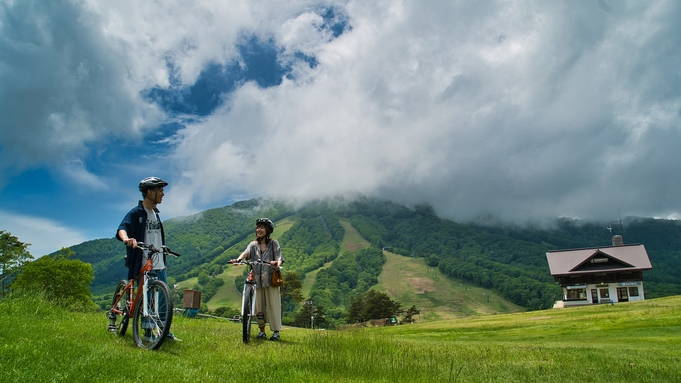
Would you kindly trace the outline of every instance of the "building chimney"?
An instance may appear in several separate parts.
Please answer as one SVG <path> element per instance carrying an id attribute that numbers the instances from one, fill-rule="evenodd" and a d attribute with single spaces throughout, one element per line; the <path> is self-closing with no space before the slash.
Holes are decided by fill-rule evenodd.
<path id="1" fill-rule="evenodd" d="M 612 246 L 621 246 L 624 244 L 623 241 L 623 237 L 620 235 L 614 235 L 612 238 Z"/>

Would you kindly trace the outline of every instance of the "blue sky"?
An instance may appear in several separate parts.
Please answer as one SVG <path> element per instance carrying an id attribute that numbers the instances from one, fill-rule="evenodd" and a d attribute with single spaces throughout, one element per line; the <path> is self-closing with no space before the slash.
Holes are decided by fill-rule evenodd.
<path id="1" fill-rule="evenodd" d="M 139 199 L 137 183 L 153 174 L 171 182 L 160 210 L 164 220 L 258 196 L 270 196 L 298 201 L 358 193 L 388 198 L 404 204 L 430 203 L 441 216 L 461 221 L 492 215 L 508 222 L 536 222 L 559 216 L 609 221 L 628 215 L 678 218 L 681 212 L 678 148 L 681 138 L 681 3 L 673 0 L 641 1 L 586 0 L 564 1 L 286 1 L 139 1 L 0 1 L 0 228 L 33 245 L 28 249 L 37 256 L 92 239 L 111 237 L 122 217 Z"/>

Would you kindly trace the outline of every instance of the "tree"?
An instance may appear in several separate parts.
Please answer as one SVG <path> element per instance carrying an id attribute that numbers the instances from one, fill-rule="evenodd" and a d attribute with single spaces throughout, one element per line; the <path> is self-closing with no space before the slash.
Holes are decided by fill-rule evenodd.
<path id="1" fill-rule="evenodd" d="M 403 322 L 408 323 L 413 323 L 414 321 L 413 316 L 418 315 L 420 314 L 420 310 L 417 309 L 415 305 L 414 305 L 410 307 L 410 308 L 406 310 L 405 315 L 403 319 Z"/>
<path id="2" fill-rule="evenodd" d="M 347 323 L 359 323 L 365 321 L 364 310 L 365 304 L 364 295 L 362 294 L 353 297 L 350 299 L 350 303 L 348 307 L 346 319 Z"/>
<path id="3" fill-rule="evenodd" d="M 240 310 L 238 309 L 226 307 L 219 307 L 212 312 L 213 315 L 228 318 L 232 318 L 240 315 Z"/>
<path id="4" fill-rule="evenodd" d="M 304 298 L 302 294 L 302 283 L 300 277 L 298 273 L 294 271 L 288 271 L 283 273 L 284 284 L 281 288 L 281 292 L 282 298 L 286 300 L 288 298 L 296 302 L 302 302 Z"/>
<path id="5" fill-rule="evenodd" d="M 199 284 L 203 286 L 205 286 L 209 281 L 209 276 L 207 272 L 203 271 L 202 270 L 199 274 L 197 279 Z"/>
<path id="6" fill-rule="evenodd" d="M 436 254 L 432 254 L 426 258 L 425 261 L 427 265 L 433 267 L 437 267 L 439 263 L 439 258 Z"/>
<path id="7" fill-rule="evenodd" d="M 78 260 L 68 259 L 73 253 L 69 248 L 62 248 L 59 254 L 53 257 L 45 256 L 24 265 L 21 272 L 12 286 L 14 290 L 22 292 L 39 292 L 44 293 L 47 300 L 74 308 L 86 308 L 92 306 L 91 295 L 89 287 L 94 275 L 91 265 Z"/>
<path id="8" fill-rule="evenodd" d="M 404 311 L 401 308 L 401 303 L 392 300 L 384 293 L 374 290 L 370 290 L 363 294 L 351 298 L 347 313 L 346 319 L 348 323 L 357 323 L 367 321 L 373 319 L 379 319 L 396 317 Z"/>
<path id="9" fill-rule="evenodd" d="M 19 241 L 17 237 L 3 230 L 0 233 L 0 279 L 2 280 L 1 289 L 2 296 L 4 297 L 10 277 L 14 275 L 24 264 L 34 257 L 28 252 L 27 248 L 30 244 Z"/>
<path id="10" fill-rule="evenodd" d="M 294 325 L 296 326 L 306 328 L 323 327 L 327 326 L 326 315 L 322 306 L 316 306 L 313 300 L 305 301 L 300 310 L 297 314 L 294 320 Z"/>
<path id="11" fill-rule="evenodd" d="M 401 305 L 399 302 L 391 300 L 387 294 L 374 290 L 370 290 L 365 294 L 364 301 L 365 301 L 364 316 L 366 320 L 388 318 L 394 317 L 402 313 Z"/>

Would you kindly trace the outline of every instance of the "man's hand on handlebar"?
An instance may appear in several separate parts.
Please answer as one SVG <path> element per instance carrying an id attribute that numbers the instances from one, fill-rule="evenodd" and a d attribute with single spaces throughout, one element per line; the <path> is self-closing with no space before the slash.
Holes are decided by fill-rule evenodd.
<path id="1" fill-rule="evenodd" d="M 128 239 L 124 240 L 123 241 L 127 247 L 137 248 L 137 242 L 135 238 L 126 238 Z"/>

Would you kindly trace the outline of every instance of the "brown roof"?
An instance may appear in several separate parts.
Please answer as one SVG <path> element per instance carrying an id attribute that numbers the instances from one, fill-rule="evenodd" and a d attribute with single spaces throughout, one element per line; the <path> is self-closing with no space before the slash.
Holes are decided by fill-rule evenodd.
<path id="1" fill-rule="evenodd" d="M 546 253 L 547 258 L 552 276 L 561 275 L 592 273 L 610 271 L 650 270 L 652 267 L 644 246 L 640 244 L 592 248 L 552 251 Z M 589 262 L 592 258 L 607 257 L 614 261 L 615 265 L 605 268 L 592 269 L 588 271 L 579 267 Z"/>

